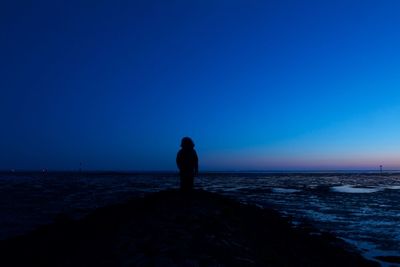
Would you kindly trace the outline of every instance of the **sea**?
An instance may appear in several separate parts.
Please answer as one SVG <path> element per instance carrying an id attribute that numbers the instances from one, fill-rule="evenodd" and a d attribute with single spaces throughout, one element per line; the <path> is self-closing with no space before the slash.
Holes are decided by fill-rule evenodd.
<path id="1" fill-rule="evenodd" d="M 400 172 L 377 173 L 373 172 L 313 172 L 305 173 L 293 172 L 289 173 L 279 172 L 210 172 L 200 174 L 195 181 L 195 187 L 229 196 L 243 202 L 276 209 L 284 216 L 290 218 L 294 225 L 310 225 L 322 231 L 330 232 L 352 245 L 366 257 L 372 259 L 376 256 L 400 256 Z M 137 173 L 105 172 L 0 172 L 0 240 L 27 233 L 41 225 L 52 223 L 59 214 L 65 214 L 74 219 L 78 219 L 97 208 L 126 201 L 130 198 L 144 195 L 148 193 L 179 187 L 178 173 L 170 172 Z M 400 266 L 395 264 L 388 265 L 382 262 L 383 266 Z"/>

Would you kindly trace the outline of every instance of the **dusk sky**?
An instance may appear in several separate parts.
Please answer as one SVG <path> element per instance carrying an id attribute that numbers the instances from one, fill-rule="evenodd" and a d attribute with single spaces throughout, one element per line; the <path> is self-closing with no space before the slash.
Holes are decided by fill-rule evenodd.
<path id="1" fill-rule="evenodd" d="M 182 136 L 191 136 L 196 144 L 201 170 L 319 170 L 378 169 L 381 164 L 387 169 L 400 169 L 400 0 L 353 0 L 199 1 L 0 1 L 0 169 L 26 169 L 77 170 L 81 161 L 86 170 L 176 170 L 175 159 Z"/>

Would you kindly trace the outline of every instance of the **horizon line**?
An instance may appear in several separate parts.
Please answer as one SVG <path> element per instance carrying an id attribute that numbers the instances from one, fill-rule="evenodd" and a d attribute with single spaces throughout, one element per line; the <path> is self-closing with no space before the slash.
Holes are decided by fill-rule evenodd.
<path id="1" fill-rule="evenodd" d="M 317 172 L 323 173 L 342 172 L 340 173 L 350 172 L 354 173 L 356 172 L 360 173 L 367 172 L 385 173 L 392 172 L 400 172 L 400 169 L 389 169 L 385 170 L 375 169 L 295 169 L 287 170 L 283 169 L 271 170 L 232 170 L 226 169 L 228 170 L 203 170 L 198 173 L 297 173 L 319 173 Z M 66 169 L 9 169 L 0 169 L 0 173 L 25 173 L 29 172 L 38 173 L 66 172 L 77 173 L 175 173 L 180 172 L 177 170 L 117 170 L 87 169 L 85 170 L 73 169 L 68 170 Z"/>

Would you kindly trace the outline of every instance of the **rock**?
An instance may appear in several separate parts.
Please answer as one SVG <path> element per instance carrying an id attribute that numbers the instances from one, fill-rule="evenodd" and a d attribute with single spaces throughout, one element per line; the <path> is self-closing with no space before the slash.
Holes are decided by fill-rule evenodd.
<path id="1" fill-rule="evenodd" d="M 313 235 L 317 230 L 310 227 L 295 229 L 289 220 L 282 217 L 275 211 L 241 203 L 217 194 L 201 191 L 194 191 L 189 195 L 183 195 L 178 191 L 171 190 L 151 194 L 141 198 L 132 199 L 125 203 L 98 209 L 79 221 L 71 221 L 63 218 L 57 223 L 46 226 L 24 236 L 0 242 L 0 266 L 172 266 L 290 266 L 380 266 L 375 262 L 366 260 L 354 251 L 350 251 L 344 242 L 330 234 Z M 398 259 L 388 257 L 384 259 L 393 262 Z"/>

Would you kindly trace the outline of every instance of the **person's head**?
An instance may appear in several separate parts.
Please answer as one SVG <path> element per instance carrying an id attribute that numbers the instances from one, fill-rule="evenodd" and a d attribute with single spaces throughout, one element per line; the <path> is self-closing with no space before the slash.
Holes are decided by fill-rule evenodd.
<path id="1" fill-rule="evenodd" d="M 194 143 L 190 137 L 184 137 L 183 139 L 182 137 L 181 143 L 181 147 L 184 149 L 193 149 L 195 145 L 194 144 Z"/>

